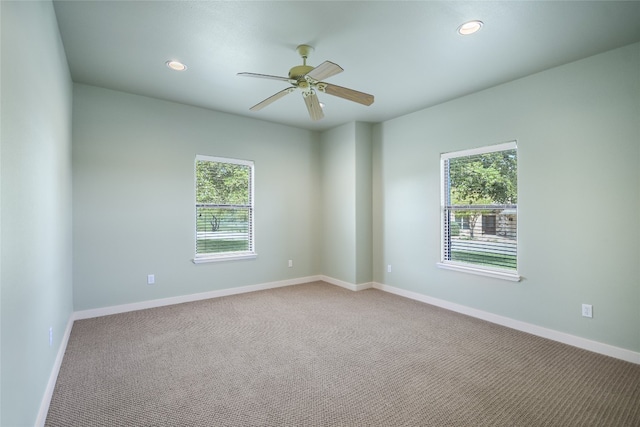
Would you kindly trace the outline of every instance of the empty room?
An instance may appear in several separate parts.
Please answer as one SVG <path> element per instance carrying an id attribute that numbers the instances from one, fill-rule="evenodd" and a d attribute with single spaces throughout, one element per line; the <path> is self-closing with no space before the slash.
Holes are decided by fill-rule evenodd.
<path id="1" fill-rule="evenodd" d="M 640 1 L 10 1 L 0 0 L 0 426 L 640 426 Z"/>

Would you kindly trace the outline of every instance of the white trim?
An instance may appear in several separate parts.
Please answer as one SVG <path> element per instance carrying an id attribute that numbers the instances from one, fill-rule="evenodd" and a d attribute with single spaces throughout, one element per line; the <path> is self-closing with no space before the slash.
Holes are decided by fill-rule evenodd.
<path id="1" fill-rule="evenodd" d="M 254 167 L 254 161 L 241 159 L 229 158 L 214 156 L 196 154 L 196 161 L 208 161 L 220 163 L 227 163 L 247 166 Z"/>
<path id="2" fill-rule="evenodd" d="M 354 291 L 358 291 L 374 287 L 374 283 L 372 282 L 357 285 L 327 276 L 321 275 L 317 275 L 274 282 L 210 291 L 199 293 L 138 302 L 79 311 L 76 311 L 73 315 L 73 320 L 80 320 L 134 311 L 171 305 L 245 293 L 307 283 L 317 281 L 322 281 Z"/>
<path id="3" fill-rule="evenodd" d="M 517 282 L 521 281 L 521 276 L 517 272 L 501 271 L 486 268 L 482 268 L 446 262 L 438 262 L 437 265 L 439 268 L 457 271 L 467 273 L 484 276 Z"/>
<path id="4" fill-rule="evenodd" d="M 253 253 L 240 253 L 229 255 L 222 255 L 218 256 L 212 255 L 202 255 L 191 260 L 194 264 L 198 264 L 214 262 L 218 262 L 240 260 L 255 259 L 258 257 L 257 253 L 251 252 Z"/>
<path id="5" fill-rule="evenodd" d="M 640 352 L 636 352 L 626 349 L 595 341 L 528 323 L 476 309 L 414 292 L 374 282 L 373 288 L 443 308 L 514 329 L 590 351 L 623 360 L 640 365 Z"/>
<path id="6" fill-rule="evenodd" d="M 306 283 L 321 280 L 321 276 L 310 276 L 306 277 L 246 286 L 210 291 L 199 293 L 138 302 L 120 305 L 78 311 L 74 313 L 74 319 L 76 320 L 92 318 L 115 314 L 165 306 L 208 299 L 263 290 Z"/>
<path id="7" fill-rule="evenodd" d="M 67 346 L 74 321 L 74 313 L 72 313 L 69 318 L 54 363 L 40 406 L 35 424 L 36 427 L 40 427 L 44 426 L 55 387 L 60 369 Z"/>
<path id="8" fill-rule="evenodd" d="M 495 152 L 508 150 L 517 149 L 517 141 L 513 141 L 475 148 L 457 151 L 445 153 L 441 153 L 441 160 L 460 157 L 491 153 Z"/>
<path id="9" fill-rule="evenodd" d="M 358 291 L 371 288 L 373 287 L 373 282 L 371 282 L 360 284 L 355 284 L 330 277 L 329 276 L 321 275 L 319 280 L 353 291 Z"/>

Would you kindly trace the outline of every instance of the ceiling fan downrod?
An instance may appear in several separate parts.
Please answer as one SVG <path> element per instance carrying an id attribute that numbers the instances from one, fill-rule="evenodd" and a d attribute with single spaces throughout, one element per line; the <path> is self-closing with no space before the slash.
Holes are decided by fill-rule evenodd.
<path id="1" fill-rule="evenodd" d="M 299 45 L 296 49 L 299 54 L 303 60 L 303 65 L 300 65 L 292 67 L 289 72 L 289 78 L 295 80 L 299 82 L 309 72 L 315 68 L 306 64 L 306 60 L 309 54 L 314 49 L 310 46 L 306 45 Z"/>

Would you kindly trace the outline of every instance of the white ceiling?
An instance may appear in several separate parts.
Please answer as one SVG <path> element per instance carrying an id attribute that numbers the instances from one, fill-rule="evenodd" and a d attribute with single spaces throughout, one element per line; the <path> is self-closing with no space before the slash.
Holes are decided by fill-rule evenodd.
<path id="1" fill-rule="evenodd" d="M 54 5 L 73 81 L 182 103 L 312 130 L 323 130 L 351 121 L 379 122 L 540 71 L 640 40 L 640 1 L 410 1 L 406 2 L 354 1 L 55 1 Z M 302 62 L 295 49 L 298 44 L 311 44 L 315 49 L 307 62 L 315 67 L 327 59 L 338 64 L 346 71 L 330 78 L 327 82 L 375 95 L 375 103 L 368 107 L 324 94 L 318 94 L 325 106 L 325 118 L 315 122 L 310 120 L 300 92 L 291 94 L 257 112 L 250 112 L 248 108 L 288 86 L 287 82 L 239 77 L 238 71 L 287 76 L 289 68 Z M 483 20 L 484 28 L 475 35 L 463 37 L 456 33 L 457 26 L 470 19 Z M 164 63 L 170 59 L 182 61 L 189 67 L 185 72 L 171 71 Z"/>

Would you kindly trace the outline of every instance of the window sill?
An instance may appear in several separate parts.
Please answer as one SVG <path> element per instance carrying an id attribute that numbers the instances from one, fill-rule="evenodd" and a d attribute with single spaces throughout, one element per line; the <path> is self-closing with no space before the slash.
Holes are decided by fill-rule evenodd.
<path id="1" fill-rule="evenodd" d="M 472 274 L 495 278 L 510 281 L 519 282 L 521 279 L 517 272 L 487 269 L 480 268 L 480 267 L 450 263 L 438 262 L 437 265 L 439 268 L 457 271 Z"/>
<path id="2" fill-rule="evenodd" d="M 222 255 L 213 255 L 198 257 L 193 259 L 192 262 L 195 264 L 207 263 L 216 262 L 230 261 L 241 260 L 254 259 L 258 257 L 257 253 L 251 252 L 245 253 L 237 253 Z"/>

